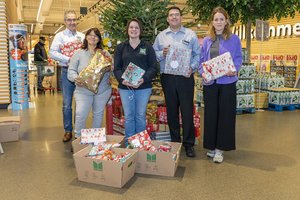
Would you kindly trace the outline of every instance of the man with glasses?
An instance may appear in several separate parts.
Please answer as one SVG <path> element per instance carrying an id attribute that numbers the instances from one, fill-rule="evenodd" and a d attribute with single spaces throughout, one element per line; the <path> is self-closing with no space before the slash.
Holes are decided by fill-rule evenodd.
<path id="1" fill-rule="evenodd" d="M 50 57 L 55 60 L 59 62 L 58 68 L 61 68 L 61 81 L 63 100 L 63 121 L 65 133 L 63 138 L 63 142 L 69 142 L 72 138 L 73 125 L 72 122 L 72 103 L 73 95 L 75 88 L 74 82 L 69 81 L 67 77 L 68 65 L 69 61 L 73 54 L 75 50 L 81 47 L 84 38 L 84 34 L 80 32 L 76 31 L 76 19 L 77 19 L 75 10 L 67 10 L 64 14 L 64 21 L 66 28 L 64 31 L 57 33 L 53 40 L 52 44 L 50 48 Z"/>
<path id="2" fill-rule="evenodd" d="M 182 26 L 182 14 L 180 8 L 173 6 L 168 9 L 167 23 L 169 23 L 169 27 L 157 35 L 153 47 L 156 53 L 157 59 L 160 64 L 161 82 L 164 93 L 167 110 L 167 119 L 172 142 L 181 142 L 179 112 L 179 108 L 181 113 L 183 133 L 183 146 L 185 147 L 186 155 L 189 157 L 195 157 L 195 151 L 193 147 L 195 142 L 194 124 L 193 121 L 194 78 L 193 73 L 198 69 L 200 58 L 200 46 L 196 35 L 192 30 Z M 191 52 L 190 62 L 181 67 L 179 64 L 180 62 L 174 58 L 174 68 L 185 68 L 187 73 L 184 75 L 179 75 L 167 73 L 165 66 L 166 66 L 166 57 L 170 48 L 175 46 L 181 48 L 187 52 Z"/>

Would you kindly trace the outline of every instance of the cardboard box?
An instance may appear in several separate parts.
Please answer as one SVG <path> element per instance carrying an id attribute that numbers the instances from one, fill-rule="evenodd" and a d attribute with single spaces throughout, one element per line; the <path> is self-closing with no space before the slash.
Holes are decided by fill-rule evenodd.
<path id="1" fill-rule="evenodd" d="M 114 144 L 118 143 L 121 144 L 121 147 L 125 147 L 125 138 L 124 136 L 114 135 L 106 135 L 106 139 L 107 141 L 106 143 L 110 144 Z M 72 142 L 73 151 L 73 155 L 74 154 L 79 151 L 89 146 L 88 144 L 82 144 L 80 143 L 81 139 L 81 137 L 78 138 Z"/>
<path id="2" fill-rule="evenodd" d="M 0 117 L 0 142 L 6 142 L 15 141 L 19 140 L 19 132 L 21 119 L 20 116 L 10 116 L 8 117 Z"/>
<path id="3" fill-rule="evenodd" d="M 135 172 L 137 173 L 146 174 L 156 175 L 167 176 L 174 176 L 177 169 L 178 164 L 179 160 L 181 147 L 182 145 L 181 143 L 169 142 L 172 146 L 171 152 L 153 152 L 149 151 L 139 150 L 138 153 L 136 168 Z M 164 141 L 152 141 L 155 147 L 159 147 L 159 145 L 164 143 Z"/>
<path id="4" fill-rule="evenodd" d="M 115 187 L 120 188 L 124 186 L 134 175 L 135 171 L 137 155 L 137 150 L 133 149 L 129 149 L 113 148 L 116 153 L 129 152 L 132 154 L 124 163 L 109 160 L 105 160 L 95 159 L 90 157 L 86 157 L 90 150 L 92 146 L 89 146 L 74 154 L 73 155 L 74 160 L 78 178 L 81 181 L 103 185 Z"/>

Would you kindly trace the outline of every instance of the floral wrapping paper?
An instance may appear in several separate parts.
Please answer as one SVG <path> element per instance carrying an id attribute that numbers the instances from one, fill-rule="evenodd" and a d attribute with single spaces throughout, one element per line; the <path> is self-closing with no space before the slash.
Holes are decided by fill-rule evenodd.
<path id="1" fill-rule="evenodd" d="M 76 40 L 71 42 L 65 43 L 65 44 L 60 46 L 61 53 L 66 56 L 71 57 L 73 56 L 74 52 L 82 47 L 82 42 L 80 40 Z"/>
<path id="2" fill-rule="evenodd" d="M 189 73 L 190 64 L 191 58 L 191 49 L 175 46 L 173 45 L 174 46 L 170 46 L 168 53 L 166 57 L 166 60 L 164 73 L 168 74 L 179 75 L 187 76 Z"/>
<path id="3" fill-rule="evenodd" d="M 223 54 L 216 57 L 212 59 L 202 63 L 202 65 L 206 78 L 208 82 L 216 79 L 225 75 L 227 72 L 232 71 L 236 71 L 231 55 L 229 52 L 227 52 Z"/>
<path id="4" fill-rule="evenodd" d="M 123 74 L 122 73 L 122 77 L 125 81 L 126 80 L 132 85 L 138 85 L 139 78 L 140 79 L 141 79 L 145 72 L 145 70 L 144 70 L 138 66 L 131 62 L 130 62 L 127 67 Z"/>
<path id="5" fill-rule="evenodd" d="M 98 88 L 101 81 L 103 77 L 106 72 L 110 71 L 112 63 L 112 58 L 110 54 L 107 51 L 103 50 L 97 50 L 95 54 L 91 60 L 88 66 L 80 72 L 78 78 L 77 76 L 76 81 L 80 83 L 86 88 L 96 94 L 98 92 Z"/>

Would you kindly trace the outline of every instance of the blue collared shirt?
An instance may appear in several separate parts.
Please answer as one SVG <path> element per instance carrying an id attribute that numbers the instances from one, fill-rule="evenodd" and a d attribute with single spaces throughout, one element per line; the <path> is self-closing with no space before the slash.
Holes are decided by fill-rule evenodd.
<path id="1" fill-rule="evenodd" d="M 158 34 L 153 45 L 156 54 L 157 60 L 160 64 L 160 73 L 164 73 L 165 63 L 165 56 L 163 55 L 163 51 L 164 47 L 168 47 L 170 45 L 177 43 L 183 44 L 183 45 L 192 50 L 192 53 L 190 65 L 194 73 L 199 68 L 200 54 L 200 45 L 197 36 L 194 31 L 191 30 L 182 26 L 178 32 L 173 32 L 169 27 L 163 31 Z"/>
<path id="2" fill-rule="evenodd" d="M 67 66 L 67 64 L 69 61 L 70 57 L 67 56 L 62 54 L 61 51 L 61 47 L 65 44 L 79 39 L 82 43 L 85 37 L 86 36 L 82 33 L 77 31 L 75 33 L 69 30 L 70 29 L 65 29 L 65 30 L 60 32 L 56 34 L 51 45 L 50 50 L 50 57 L 55 60 L 58 61 L 60 66 Z"/>

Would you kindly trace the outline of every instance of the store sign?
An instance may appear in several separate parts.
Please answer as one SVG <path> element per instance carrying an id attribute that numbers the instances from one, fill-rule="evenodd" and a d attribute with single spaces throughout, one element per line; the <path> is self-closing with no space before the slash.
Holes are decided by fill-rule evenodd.
<path id="1" fill-rule="evenodd" d="M 300 36 L 300 23 L 295 23 L 294 25 L 290 24 L 287 24 L 275 26 L 270 26 L 269 29 L 269 36 L 272 37 L 276 37 L 293 36 Z M 239 25 L 241 26 L 237 26 L 233 27 L 232 32 L 233 33 L 239 36 L 240 39 L 245 39 L 246 32 L 244 31 L 246 30 L 244 25 Z M 255 29 L 251 29 L 251 39 L 256 38 L 256 33 Z"/>

